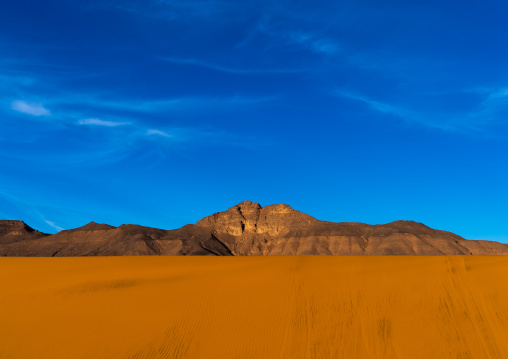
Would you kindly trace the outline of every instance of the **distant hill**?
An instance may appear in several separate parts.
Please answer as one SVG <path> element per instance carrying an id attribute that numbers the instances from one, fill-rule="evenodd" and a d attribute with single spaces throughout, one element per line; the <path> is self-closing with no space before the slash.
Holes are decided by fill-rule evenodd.
<path id="1" fill-rule="evenodd" d="M 16 220 L 0 220 L 0 248 L 4 245 L 6 245 L 22 241 L 28 241 L 41 238 L 48 236 L 48 234 L 43 233 L 33 229 L 22 221 Z"/>
<path id="2" fill-rule="evenodd" d="M 338 223 L 322 221 L 295 210 L 284 204 L 271 205 L 263 207 L 256 203 L 245 201 L 225 211 L 213 214 L 200 220 L 194 225 L 190 224 L 175 230 L 166 230 L 128 224 L 117 227 L 92 222 L 82 227 L 50 235 L 34 230 L 21 221 L 0 220 L 0 256 L 111 256 L 134 255 L 215 255 L 220 256 L 245 255 L 508 255 L 508 244 L 491 241 L 467 240 L 453 233 L 434 229 L 413 221 L 397 221 L 381 225 L 371 225 L 360 223 Z"/>

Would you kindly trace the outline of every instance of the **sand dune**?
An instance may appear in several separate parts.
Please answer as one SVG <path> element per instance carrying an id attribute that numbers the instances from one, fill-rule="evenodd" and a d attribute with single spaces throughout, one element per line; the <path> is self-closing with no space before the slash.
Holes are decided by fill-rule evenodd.
<path id="1" fill-rule="evenodd" d="M 508 275 L 508 259 L 501 257 L 446 256 L 408 257 L 353 257 L 290 256 L 286 257 L 108 257 L 72 258 L 0 258 L 0 358 L 504 358 L 508 357 L 508 288 L 505 281 Z"/>

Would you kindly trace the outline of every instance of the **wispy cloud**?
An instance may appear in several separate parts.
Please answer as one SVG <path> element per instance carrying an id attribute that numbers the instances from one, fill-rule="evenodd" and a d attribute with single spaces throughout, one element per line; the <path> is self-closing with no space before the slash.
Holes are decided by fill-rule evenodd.
<path id="1" fill-rule="evenodd" d="M 508 89 L 496 89 L 488 92 L 486 97 L 483 101 L 481 105 L 481 109 L 477 113 L 478 116 L 482 115 L 490 117 L 497 114 L 501 111 L 508 111 Z"/>
<path id="2" fill-rule="evenodd" d="M 159 130 L 154 129 L 150 129 L 146 131 L 146 135 L 152 135 L 161 136 L 169 138 L 174 137 L 166 132 Z"/>
<path id="3" fill-rule="evenodd" d="M 287 33 L 281 33 L 281 35 L 286 37 L 288 41 L 292 43 L 297 44 L 315 53 L 320 54 L 334 54 L 338 52 L 340 48 L 337 42 L 327 38 L 320 38 L 313 34 L 302 32 L 289 32 Z"/>
<path id="4" fill-rule="evenodd" d="M 186 65 L 190 65 L 207 68 L 213 70 L 233 74 L 253 75 L 260 74 L 286 74 L 299 73 L 305 71 L 302 69 L 280 68 L 281 69 L 273 68 L 241 68 L 223 65 L 201 60 L 189 58 L 167 57 L 162 59 L 170 63 Z"/>
<path id="5" fill-rule="evenodd" d="M 368 105 L 372 109 L 378 112 L 394 115 L 405 119 L 409 119 L 413 116 L 410 112 L 402 108 L 395 106 L 382 102 L 371 99 L 365 96 L 342 91 L 338 91 L 334 93 L 340 96 L 346 98 L 354 100 L 359 101 Z"/>
<path id="6" fill-rule="evenodd" d="M 366 104 L 371 110 L 394 117 L 409 123 L 416 123 L 431 128 L 447 131 L 457 132 L 458 131 L 465 128 L 467 126 L 460 126 L 455 122 L 456 118 L 448 118 L 444 119 L 443 116 L 438 116 L 427 113 L 420 113 L 406 108 L 375 100 L 366 96 L 344 91 L 335 91 L 334 95 L 353 100 Z"/>
<path id="7" fill-rule="evenodd" d="M 264 15 L 256 25 L 249 31 L 244 39 L 235 46 L 236 49 L 246 47 L 251 43 L 261 36 L 269 38 L 272 43 L 274 41 L 277 48 L 284 47 L 292 47 L 296 49 L 309 51 L 316 54 L 323 55 L 333 55 L 342 52 L 342 47 L 338 41 L 331 37 L 321 34 L 319 30 L 302 30 L 302 22 L 289 19 L 281 18 L 280 14 L 277 16 L 273 15 Z"/>
<path id="8" fill-rule="evenodd" d="M 27 221 L 45 223 L 52 228 L 59 231 L 64 229 L 51 221 L 48 221 L 42 212 L 48 211 L 52 212 L 56 211 L 58 212 L 63 211 L 67 213 L 76 210 L 75 206 L 62 206 L 61 204 L 46 200 L 36 199 L 38 196 L 36 195 L 24 193 L 14 195 L 10 193 L 0 190 L 0 200 L 3 199 L 7 201 L 9 210 L 11 214 L 5 218 L 11 217 L 12 218 Z"/>
<path id="9" fill-rule="evenodd" d="M 46 225 L 47 224 L 58 231 L 61 231 L 65 229 L 57 225 L 53 222 L 48 220 L 45 220 Z"/>
<path id="10" fill-rule="evenodd" d="M 29 103 L 22 100 L 17 100 L 12 102 L 11 107 L 13 110 L 19 112 L 28 114 L 34 116 L 50 116 L 51 112 L 40 104 L 38 103 Z"/>
<path id="11" fill-rule="evenodd" d="M 241 95 L 219 96 L 198 96 L 178 97 L 163 99 L 151 99 L 147 100 L 127 99 L 103 99 L 98 96 L 88 95 L 86 99 L 81 99 L 82 95 L 59 99 L 53 106 L 59 107 L 61 113 L 66 113 L 66 118 L 83 118 L 85 112 L 90 113 L 96 113 L 95 117 L 86 118 L 85 120 L 94 120 L 107 114 L 117 117 L 125 117 L 127 113 L 133 120 L 142 114 L 149 113 L 150 115 L 159 114 L 167 114 L 168 111 L 186 111 L 190 112 L 201 111 L 205 109 L 219 109 L 223 108 L 230 109 L 234 106 L 241 105 L 243 107 L 247 105 L 256 105 L 271 102 L 279 98 L 276 96 L 245 96 Z M 127 124 L 131 123 L 128 121 L 108 121 L 102 120 L 100 121 Z M 99 125 L 99 123 L 83 123 L 86 124 L 92 124 Z M 76 105 L 80 106 L 79 110 L 75 109 Z"/>
<path id="12" fill-rule="evenodd" d="M 505 121 L 506 117 L 508 114 L 508 88 L 494 89 L 479 88 L 471 91 L 477 93 L 483 96 L 483 100 L 479 104 L 476 110 L 469 113 L 465 116 L 465 121 L 469 127 L 477 131 L 481 130 L 481 128 L 490 125 L 495 125 Z"/>
<path id="13" fill-rule="evenodd" d="M 94 118 L 91 118 L 87 119 L 83 119 L 78 121 L 78 124 L 83 125 L 93 125 L 97 126 L 114 127 L 120 126 L 129 124 L 126 122 L 120 122 L 106 121 Z"/>
<path id="14" fill-rule="evenodd" d="M 175 118 L 176 122 L 181 122 L 179 116 L 203 112 L 216 112 L 236 110 L 245 111 L 279 99 L 273 96 L 225 95 L 195 96 L 160 99 L 137 99 L 117 97 L 104 98 L 104 93 L 86 94 L 79 92 L 70 92 L 45 98 L 40 94 L 34 94 L 46 104 L 50 104 L 53 111 L 50 118 L 29 131 L 31 145 L 42 138 L 55 138 L 67 145 L 72 137 L 76 146 L 57 153 L 47 153 L 43 151 L 33 151 L 33 146 L 22 151 L 14 151 L 6 147 L 0 150 L 0 154 L 8 158 L 26 161 L 35 166 L 50 162 L 56 165 L 80 167 L 92 165 L 99 166 L 123 161 L 139 151 L 146 152 L 150 148 L 161 153 L 173 150 L 178 146 L 228 145 L 235 146 L 239 145 L 232 135 L 212 126 L 190 124 L 186 126 L 175 126 L 171 119 Z M 85 128 L 103 129 L 105 132 L 88 132 Z M 16 122 L 14 125 L 21 129 L 24 124 Z M 6 107 L 13 102 L 12 98 L 7 100 Z M 30 156 L 25 154 L 32 150 Z M 27 138 L 25 133 L 22 138 Z M 115 129 L 112 133 L 109 129 Z"/>
<path id="15" fill-rule="evenodd" d="M 484 95 L 483 101 L 479 101 L 475 110 L 471 111 L 457 109 L 445 113 L 441 111 L 434 111 L 424 108 L 420 105 L 417 109 L 404 107 L 376 100 L 360 94 L 343 91 L 335 91 L 334 95 L 360 102 L 368 106 L 371 110 L 397 118 L 409 123 L 416 123 L 431 128 L 449 132 L 455 132 L 471 134 L 483 136 L 489 135 L 488 126 L 499 124 L 505 119 L 508 114 L 508 88 L 487 90 L 482 88 L 474 91 Z M 463 92 L 470 92 L 470 89 Z"/>

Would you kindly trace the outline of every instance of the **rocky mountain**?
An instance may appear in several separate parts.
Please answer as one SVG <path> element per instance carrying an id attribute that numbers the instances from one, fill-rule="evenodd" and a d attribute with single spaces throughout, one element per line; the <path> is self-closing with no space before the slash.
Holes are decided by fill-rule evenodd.
<path id="1" fill-rule="evenodd" d="M 360 223 L 335 223 L 318 220 L 306 214 L 299 212 L 284 204 L 271 205 L 264 207 L 249 201 L 245 201 L 227 210 L 204 218 L 195 223 L 173 230 L 156 229 L 137 225 L 122 225 L 118 227 L 91 222 L 85 226 L 51 235 L 38 232 L 20 221 L 0 221 L 0 256 L 109 256 L 132 255 L 216 255 L 220 256 L 243 255 L 508 255 L 508 244 L 489 241 L 467 240 L 450 232 L 433 229 L 414 221 L 397 221 L 381 225 L 371 225 Z"/>
<path id="2" fill-rule="evenodd" d="M 0 246 L 18 242 L 21 241 L 28 241 L 41 238 L 48 235 L 33 229 L 26 224 L 22 221 L 16 220 L 0 220 Z"/>

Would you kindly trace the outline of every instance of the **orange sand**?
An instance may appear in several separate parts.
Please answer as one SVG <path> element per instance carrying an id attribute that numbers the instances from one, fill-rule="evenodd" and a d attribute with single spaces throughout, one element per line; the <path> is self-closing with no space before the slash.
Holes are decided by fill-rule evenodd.
<path id="1" fill-rule="evenodd" d="M 0 358 L 320 358 L 508 358 L 508 257 L 356 257 L 287 257 L 103 257 L 81 258 L 0 258 Z"/>

